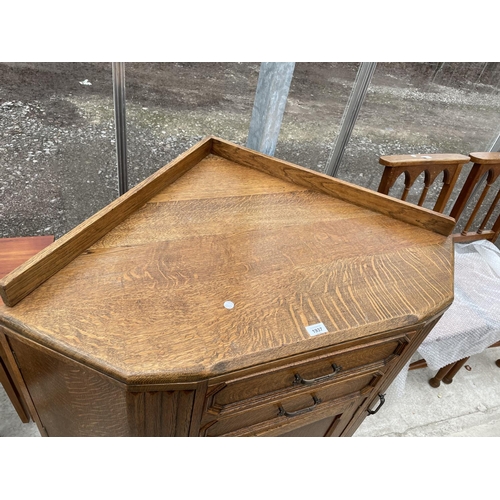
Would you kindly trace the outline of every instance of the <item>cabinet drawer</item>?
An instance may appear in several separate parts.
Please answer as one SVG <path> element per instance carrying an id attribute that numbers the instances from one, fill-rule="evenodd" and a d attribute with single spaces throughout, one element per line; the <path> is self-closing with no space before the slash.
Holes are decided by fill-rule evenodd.
<path id="1" fill-rule="evenodd" d="M 401 354 L 408 342 L 407 337 L 401 334 L 396 337 L 392 337 L 366 347 L 329 353 L 301 362 L 291 364 L 256 374 L 227 381 L 221 385 L 209 388 L 206 408 L 208 412 L 215 414 L 230 410 L 241 403 L 247 404 L 253 400 L 257 401 L 261 398 L 280 391 L 293 389 L 299 387 L 313 386 L 318 383 L 342 379 L 360 369 L 374 363 L 379 363 L 387 364 L 393 356 Z"/>
<path id="2" fill-rule="evenodd" d="M 329 410 L 332 406 L 337 406 L 342 403 L 341 399 L 347 396 L 348 400 L 359 398 L 363 390 L 374 386 L 382 375 L 381 371 L 374 371 L 355 376 L 333 383 L 325 383 L 305 388 L 298 393 L 274 398 L 267 398 L 259 404 L 240 411 L 234 411 L 230 415 L 212 419 L 201 428 L 201 435 L 208 436 L 219 436 L 235 434 L 252 434 L 251 426 L 278 427 L 306 415 L 324 417 L 324 410 Z"/>
<path id="3" fill-rule="evenodd" d="M 255 437 L 259 436 L 270 437 L 334 437 L 339 435 L 349 417 L 358 406 L 363 399 L 353 395 L 348 396 L 329 402 L 323 403 L 321 407 L 318 407 L 317 411 L 306 414 L 299 418 L 291 418 L 287 420 L 281 419 L 276 419 L 273 421 L 269 421 L 226 434 L 227 437 Z"/>

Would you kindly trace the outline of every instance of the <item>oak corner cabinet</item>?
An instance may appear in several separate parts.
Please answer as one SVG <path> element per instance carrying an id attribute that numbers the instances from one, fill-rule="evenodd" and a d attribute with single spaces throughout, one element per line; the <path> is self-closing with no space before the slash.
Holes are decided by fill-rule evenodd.
<path id="1" fill-rule="evenodd" d="M 381 408 L 384 392 L 453 300 L 453 219 L 210 136 L 26 262 L 0 281 L 0 293 L 6 305 L 0 306 L 0 356 L 43 436 L 351 436 L 366 416 Z"/>

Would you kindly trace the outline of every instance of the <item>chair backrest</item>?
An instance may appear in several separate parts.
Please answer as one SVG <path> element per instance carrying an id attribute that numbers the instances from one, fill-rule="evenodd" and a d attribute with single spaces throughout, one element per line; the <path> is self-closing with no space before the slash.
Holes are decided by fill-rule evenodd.
<path id="1" fill-rule="evenodd" d="M 486 239 L 494 242 L 500 234 L 500 213 L 492 224 L 489 224 L 491 218 L 497 206 L 500 199 L 500 187 L 489 207 L 485 208 L 487 211 L 480 224 L 475 231 L 469 231 L 471 228 L 493 184 L 500 175 L 500 153 L 495 152 L 491 153 L 477 152 L 479 153 L 471 153 L 470 156 L 473 166 L 466 180 L 450 213 L 451 217 L 458 221 L 474 191 L 475 187 L 479 186 L 484 177 L 486 178 L 486 183 L 461 233 L 454 235 L 455 241 L 467 242 L 482 239 Z M 490 230 L 486 227 L 490 225 Z"/>
<path id="2" fill-rule="evenodd" d="M 378 192 L 388 195 L 390 189 L 400 175 L 404 174 L 405 187 L 401 199 L 406 200 L 408 194 L 416 179 L 424 172 L 424 184 L 418 205 L 422 207 L 430 187 L 443 171 L 443 183 L 433 210 L 444 214 L 446 205 L 456 184 L 463 165 L 472 160 L 473 165 L 465 182 L 453 206 L 449 215 L 458 222 L 476 189 L 486 177 L 486 184 L 467 221 L 462 232 L 453 235 L 455 241 L 465 242 L 483 239 L 495 241 L 500 232 L 500 214 L 494 221 L 491 228 L 487 229 L 488 224 L 500 199 L 500 188 L 489 207 L 483 206 L 491 187 L 500 174 L 500 153 L 471 153 L 470 157 L 462 155 L 451 154 L 401 155 L 383 156 L 378 160 L 385 168 L 379 185 Z M 483 213 L 486 209 L 486 214 L 476 230 L 470 231 L 478 213 Z"/>

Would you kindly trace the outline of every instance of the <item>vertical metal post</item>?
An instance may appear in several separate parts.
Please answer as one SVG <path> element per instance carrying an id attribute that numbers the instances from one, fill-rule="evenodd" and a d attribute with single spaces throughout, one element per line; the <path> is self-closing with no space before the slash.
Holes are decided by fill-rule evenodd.
<path id="1" fill-rule="evenodd" d="M 364 100 L 377 63 L 362 62 L 360 66 L 354 82 L 352 90 L 341 121 L 340 130 L 326 166 L 326 173 L 331 176 L 335 177 L 336 175 L 352 132 L 355 123 Z"/>
<path id="2" fill-rule="evenodd" d="M 500 150 L 500 133 L 489 148 L 489 152 L 499 152 Z"/>
<path id="3" fill-rule="evenodd" d="M 486 179 L 488 175 L 488 172 L 485 172 L 477 183 L 470 195 L 468 200 L 464 209 L 464 211 L 468 204 L 476 195 L 483 183 Z M 500 151 L 500 133 L 495 140 L 493 142 L 490 147 L 488 151 L 491 152 L 496 152 Z"/>
<path id="4" fill-rule="evenodd" d="M 260 69 L 247 143 L 247 147 L 259 151 L 268 155 L 273 155 L 275 151 L 294 69 L 295 63 L 262 62 Z"/>
<path id="5" fill-rule="evenodd" d="M 112 62 L 113 91 L 115 122 L 117 159 L 119 186 L 119 196 L 128 191 L 127 153 L 126 134 L 126 121 L 125 98 L 125 63 L 121 62 Z"/>

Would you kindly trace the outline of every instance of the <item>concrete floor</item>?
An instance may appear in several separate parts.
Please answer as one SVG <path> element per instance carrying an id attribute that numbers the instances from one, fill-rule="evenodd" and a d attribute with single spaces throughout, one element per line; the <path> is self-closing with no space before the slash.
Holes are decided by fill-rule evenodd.
<path id="1" fill-rule="evenodd" d="M 471 371 L 462 368 L 455 377 L 451 385 L 442 384 L 436 390 L 427 383 L 435 372 L 426 368 L 409 372 L 404 395 L 400 398 L 390 397 L 390 389 L 387 395 L 387 403 L 377 414 L 367 417 L 356 433 L 355 437 L 436 437 L 440 436 L 457 437 L 477 437 L 500 436 L 500 369 L 495 364 L 495 360 L 500 358 L 500 349 L 495 348 L 471 357 L 467 363 Z"/>
<path id="2" fill-rule="evenodd" d="M 500 349 L 490 349 L 481 354 L 471 357 L 468 362 L 471 372 L 462 368 L 451 385 L 442 384 L 440 388 L 432 389 L 426 381 L 434 374 L 429 369 L 422 369 L 409 372 L 404 396 L 400 398 L 392 397 L 389 389 L 386 404 L 377 414 L 367 417 L 354 437 L 500 437 L 500 369 L 495 364 L 495 360 L 500 357 Z M 40 435 L 34 423 L 22 424 L 2 388 L 0 386 L 0 437 L 39 437 Z"/>

